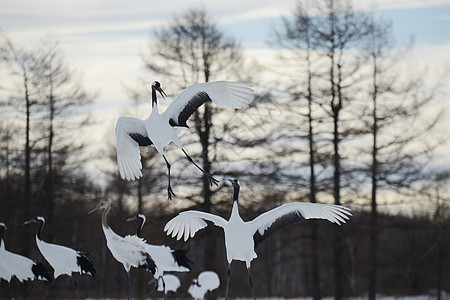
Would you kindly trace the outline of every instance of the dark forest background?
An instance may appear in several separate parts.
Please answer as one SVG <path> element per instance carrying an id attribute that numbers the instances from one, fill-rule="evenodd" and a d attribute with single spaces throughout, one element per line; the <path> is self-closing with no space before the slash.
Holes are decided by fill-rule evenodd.
<path id="1" fill-rule="evenodd" d="M 225 293 L 226 263 L 223 236 L 220 228 L 207 227 L 185 243 L 166 236 L 163 231 L 165 223 L 183 209 L 197 209 L 228 217 L 231 211 L 232 188 L 225 183 L 227 178 L 238 178 L 241 183 L 240 212 L 245 221 L 286 202 L 301 201 L 339 204 L 352 208 L 354 217 L 341 227 L 324 221 L 310 220 L 285 228 L 257 247 L 258 258 L 251 264 L 256 297 L 333 297 L 340 299 L 351 296 L 402 295 L 426 294 L 440 299 L 450 288 L 450 214 L 449 167 L 437 153 L 449 136 L 441 125 L 447 95 L 442 93 L 446 74 L 432 74 L 416 66 L 404 67 L 412 45 L 398 45 L 393 37 L 391 23 L 375 13 L 355 10 L 351 1 L 343 0 L 300 1 L 267 40 L 280 53 L 276 65 L 260 64 L 245 54 L 238 41 L 222 32 L 205 9 L 193 9 L 178 15 L 152 33 L 148 51 L 141 55 L 149 77 L 125 84 L 131 107 L 122 114 L 145 118 L 149 112 L 149 85 L 158 77 L 165 91 L 172 97 L 192 83 L 219 80 L 237 80 L 251 83 L 256 91 L 255 102 L 244 110 L 221 109 L 210 103 L 203 106 L 189 121 L 190 130 L 180 138 L 186 149 L 204 169 L 222 181 L 218 187 L 210 187 L 207 178 L 195 169 L 173 145 L 167 147 L 167 155 L 172 164 L 173 187 L 177 196 L 171 203 L 166 197 L 166 165 L 154 148 L 142 149 L 143 177 L 131 183 L 119 178 L 115 155 L 114 124 L 105 124 L 107 135 L 92 130 L 99 127 L 89 110 L 97 95 L 83 88 L 79 70 L 72 69 L 60 49 L 57 37 L 46 35 L 34 48 L 21 48 L 2 31 L 0 45 L 0 65 L 2 69 L 0 137 L 0 221 L 7 225 L 4 238 L 7 249 L 46 264 L 34 241 L 35 227 L 20 224 L 39 214 L 47 219 L 42 239 L 89 253 L 93 257 L 98 274 L 96 278 L 75 274 L 83 297 L 126 298 L 127 278 L 122 266 L 115 261 L 107 248 L 98 214 L 87 215 L 102 199 L 113 205 L 108 221 L 112 229 L 122 236 L 135 233 L 137 224 L 124 221 L 139 212 L 148 216 L 143 235 L 149 243 L 189 249 L 189 256 L 194 262 L 191 273 L 178 273 L 182 286 L 174 297 L 185 298 L 190 283 L 201 271 L 212 270 L 219 274 L 223 285 L 209 297 L 223 297 Z M 244 262 L 233 262 L 230 297 L 251 297 Z M 133 269 L 135 298 L 144 298 L 153 287 L 150 274 Z M 61 277 L 50 292 L 49 299 L 77 298 L 70 279 Z M 44 294 L 46 284 L 35 281 L 29 297 L 36 298 Z M 0 282 L 0 298 L 8 296 L 8 284 Z M 12 291 L 20 291 L 19 283 L 13 278 Z M 103 164 L 94 164 L 101 157 Z"/>

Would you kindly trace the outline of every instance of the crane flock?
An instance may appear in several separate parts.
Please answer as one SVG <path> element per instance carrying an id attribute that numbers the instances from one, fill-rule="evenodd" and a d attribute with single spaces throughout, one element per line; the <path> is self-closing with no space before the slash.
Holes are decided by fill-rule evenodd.
<path id="1" fill-rule="evenodd" d="M 126 180 L 134 180 L 142 177 L 142 164 L 140 160 L 140 147 L 153 145 L 165 161 L 168 174 L 167 195 L 170 201 L 174 195 L 171 183 L 171 166 L 164 153 L 164 147 L 172 142 L 181 150 L 189 161 L 204 174 L 210 185 L 218 185 L 219 181 L 200 167 L 184 149 L 178 137 L 183 131 L 189 128 L 187 122 L 197 109 L 207 102 L 214 102 L 217 106 L 237 109 L 249 106 L 254 100 L 253 89 L 246 83 L 221 81 L 194 84 L 186 88 L 175 98 L 164 112 L 159 113 L 157 93 L 163 98 L 167 97 L 159 82 L 155 80 L 151 86 L 152 108 L 150 116 L 144 120 L 128 117 L 120 117 L 117 121 L 115 130 L 118 170 L 121 177 Z M 224 232 L 227 267 L 227 278 L 225 299 L 228 299 L 231 273 L 231 263 L 236 260 L 245 262 L 248 272 L 248 280 L 253 298 L 256 299 L 251 272 L 251 263 L 257 256 L 254 248 L 268 237 L 284 227 L 306 219 L 322 219 L 338 225 L 345 223 L 351 215 L 350 209 L 338 205 L 298 202 L 286 203 L 263 213 L 250 221 L 245 221 L 240 217 L 238 202 L 240 191 L 240 182 L 236 179 L 231 179 L 233 190 L 231 215 L 228 219 L 210 213 L 194 210 L 182 211 L 165 224 L 164 233 L 178 240 L 193 238 L 197 232 L 211 224 L 221 228 Z M 139 225 L 135 233 L 123 237 L 114 232 L 108 224 L 107 217 L 111 209 L 111 202 L 101 201 L 99 205 L 88 212 L 102 211 L 101 225 L 109 251 L 116 261 L 123 265 L 128 277 L 128 299 L 132 299 L 133 291 L 131 268 L 143 268 L 150 273 L 155 283 L 154 291 L 163 291 L 165 300 L 169 291 L 176 292 L 180 285 L 180 280 L 174 275 L 166 272 L 190 272 L 192 262 L 187 255 L 188 249 L 173 249 L 168 246 L 148 244 L 142 237 L 142 230 L 147 218 L 142 213 L 132 217 L 126 221 L 139 220 Z M 45 299 L 59 276 L 66 275 L 71 278 L 79 298 L 81 298 L 77 283 L 73 277 L 74 273 L 87 274 L 95 279 L 97 272 L 90 254 L 61 245 L 45 242 L 41 236 L 45 221 L 44 217 L 38 216 L 23 223 L 23 225 L 34 223 L 39 224 L 36 234 L 36 246 L 53 271 L 49 271 L 44 264 L 7 250 L 3 238 L 7 226 L 0 221 L 0 279 L 8 282 L 9 298 L 13 299 L 10 283 L 15 276 L 22 285 L 22 300 L 27 293 L 26 282 L 30 280 L 41 280 L 47 282 L 47 288 L 43 297 Z M 201 273 L 188 289 L 194 299 L 203 299 L 206 292 L 216 289 L 220 286 L 220 278 L 215 272 L 207 271 Z"/>

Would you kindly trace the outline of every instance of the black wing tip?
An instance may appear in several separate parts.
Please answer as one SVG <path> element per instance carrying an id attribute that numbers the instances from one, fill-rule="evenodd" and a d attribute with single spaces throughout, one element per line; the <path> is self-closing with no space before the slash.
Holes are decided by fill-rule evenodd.
<path id="1" fill-rule="evenodd" d="M 43 264 L 39 262 L 35 262 L 35 263 L 32 267 L 32 272 L 37 280 L 45 280 L 49 282 L 53 281 L 54 277 L 53 276 Z"/>
<path id="2" fill-rule="evenodd" d="M 186 249 L 175 249 L 172 254 L 174 259 L 179 266 L 182 266 L 188 268 L 190 271 L 191 269 L 191 268 L 190 264 L 194 264 L 194 263 L 187 255 L 188 250 L 189 252 L 189 248 L 184 248 Z"/>
<path id="3" fill-rule="evenodd" d="M 149 146 L 153 144 L 151 140 L 149 138 L 138 133 L 129 133 L 129 136 L 135 141 L 140 145 L 138 146 Z"/>
<path id="4" fill-rule="evenodd" d="M 80 268 L 81 269 L 81 273 L 86 274 L 88 274 L 94 278 L 96 278 L 96 271 L 92 261 L 88 255 L 89 254 L 85 253 L 78 252 L 77 260 L 77 264 Z"/>
<path id="5" fill-rule="evenodd" d="M 278 218 L 266 229 L 262 235 L 261 235 L 257 229 L 256 233 L 253 236 L 254 243 L 256 248 L 262 241 L 263 241 L 277 231 L 287 226 L 298 222 L 305 219 L 301 214 L 296 211 L 293 211 L 289 213 L 282 216 Z"/>
<path id="6" fill-rule="evenodd" d="M 142 264 L 137 267 L 142 268 L 143 268 L 149 271 L 154 275 L 156 272 L 156 265 L 154 261 L 151 257 L 151 256 L 146 253 L 145 254 L 146 258 L 145 259 L 145 263 Z"/>
<path id="7" fill-rule="evenodd" d="M 211 101 L 212 101 L 209 95 L 204 91 L 200 91 L 191 98 L 186 104 L 182 111 L 179 113 L 178 118 L 178 126 L 188 127 L 187 125 L 187 121 L 192 114 L 202 105 L 206 102 Z M 176 124 L 176 120 L 172 122 Z"/>

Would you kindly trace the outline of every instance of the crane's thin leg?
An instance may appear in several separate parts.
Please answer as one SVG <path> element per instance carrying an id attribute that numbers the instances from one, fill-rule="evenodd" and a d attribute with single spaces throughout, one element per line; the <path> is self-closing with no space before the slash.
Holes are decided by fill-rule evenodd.
<path id="1" fill-rule="evenodd" d="M 253 297 L 254 300 L 256 300 L 255 294 L 254 292 L 252 278 L 250 268 L 248 268 L 248 273 L 249 283 Z"/>
<path id="2" fill-rule="evenodd" d="M 166 163 L 166 164 L 168 171 L 168 196 L 169 200 L 172 200 L 172 195 L 175 196 L 176 196 L 173 191 L 171 187 L 171 177 L 170 172 L 171 166 L 167 159 L 166 159 L 165 155 L 162 155 Z"/>
<path id="3" fill-rule="evenodd" d="M 50 283 L 43 298 L 44 300 L 46 299 L 48 294 L 50 290 L 53 286 L 55 282 L 56 279 L 54 277 L 51 283 Z"/>
<path id="4" fill-rule="evenodd" d="M 127 272 L 128 278 L 128 300 L 132 300 L 132 277 L 130 271 Z"/>
<path id="5" fill-rule="evenodd" d="M 25 282 L 22 284 L 24 285 L 23 298 L 24 299 L 26 294 L 34 288 L 34 286 L 32 282 L 28 284 Z"/>
<path id="6" fill-rule="evenodd" d="M 10 281 L 8 281 L 8 293 L 9 299 L 13 299 L 12 291 Z"/>
<path id="7" fill-rule="evenodd" d="M 71 278 L 77 292 L 77 294 L 80 299 L 81 300 L 81 296 L 79 291 L 77 283 L 73 277 L 72 275 Z"/>
<path id="8" fill-rule="evenodd" d="M 153 287 L 153 291 L 152 289 L 148 294 L 148 296 L 149 296 L 155 292 L 156 290 L 157 292 L 158 285 L 158 281 L 156 280 L 154 280 L 155 284 L 154 289 Z"/>
<path id="9" fill-rule="evenodd" d="M 231 275 L 231 263 L 228 264 L 227 275 L 227 280 L 226 291 L 226 295 L 225 299 L 227 300 L 228 298 L 229 283 Z"/>
<path id="10" fill-rule="evenodd" d="M 217 187 L 219 181 L 217 180 L 211 175 L 205 172 L 201 167 L 197 165 L 194 161 L 187 153 L 182 147 L 181 149 L 186 156 L 189 161 L 201 171 L 206 175 L 209 181 L 211 187 L 214 183 Z"/>
<path id="11" fill-rule="evenodd" d="M 161 275 L 160 279 L 161 278 L 163 286 L 164 300 L 167 300 L 166 287 L 165 282 L 163 277 Z"/>

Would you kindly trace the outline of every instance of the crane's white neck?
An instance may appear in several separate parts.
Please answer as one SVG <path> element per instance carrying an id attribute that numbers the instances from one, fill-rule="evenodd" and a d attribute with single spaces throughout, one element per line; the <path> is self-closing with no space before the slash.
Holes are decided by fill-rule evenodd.
<path id="1" fill-rule="evenodd" d="M 239 212 L 238 202 L 237 201 L 233 201 L 232 211 L 231 214 L 230 219 L 234 217 L 240 217 Z"/>

